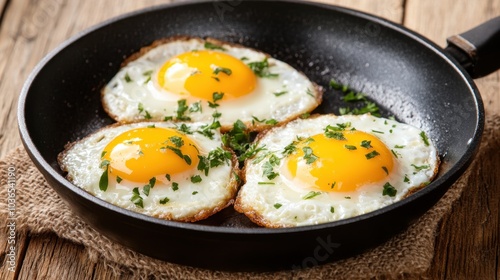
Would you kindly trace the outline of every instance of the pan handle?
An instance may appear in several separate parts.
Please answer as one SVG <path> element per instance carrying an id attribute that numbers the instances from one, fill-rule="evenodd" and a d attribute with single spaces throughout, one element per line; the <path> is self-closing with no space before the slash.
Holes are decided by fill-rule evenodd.
<path id="1" fill-rule="evenodd" d="M 496 17 L 474 28 L 459 35 L 450 36 L 447 40 L 448 46 L 444 49 L 462 65 L 473 78 L 478 78 L 489 74 L 500 68 L 500 17 Z"/>

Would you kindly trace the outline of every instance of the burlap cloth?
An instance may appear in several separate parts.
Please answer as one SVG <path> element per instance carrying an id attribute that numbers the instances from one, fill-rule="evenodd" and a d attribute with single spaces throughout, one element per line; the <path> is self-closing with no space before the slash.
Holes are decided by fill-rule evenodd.
<path id="1" fill-rule="evenodd" d="M 454 201 L 458 200 L 465 185 L 476 183 L 469 180 L 471 172 L 481 172 L 477 166 L 484 156 L 500 156 L 500 115 L 495 115 L 487 118 L 485 130 L 480 150 L 472 165 L 459 181 L 453 185 L 445 195 L 435 206 L 404 232 L 394 237 L 385 243 L 360 255 L 347 259 L 311 268 L 300 270 L 259 273 L 237 273 L 217 271 L 188 267 L 153 259 L 130 250 L 109 240 L 97 232 L 73 214 L 66 205 L 47 184 L 31 161 L 22 147 L 17 148 L 0 162 L 2 188 L 0 192 L 0 219 L 5 220 L 8 214 L 6 205 L 7 191 L 6 185 L 8 167 L 13 165 L 17 168 L 16 203 L 16 225 L 18 231 L 29 231 L 33 234 L 49 232 L 53 232 L 60 237 L 84 246 L 91 259 L 95 261 L 103 260 L 116 273 L 131 273 L 138 278 L 162 278 L 203 279 L 226 278 L 267 279 L 288 279 L 293 278 L 316 279 L 373 278 L 395 278 L 421 274 L 430 267 L 433 257 L 436 231 L 441 220 L 450 210 Z M 491 174 L 482 174 L 483 178 L 495 176 Z M 7 225 L 2 225 L 4 231 Z"/>

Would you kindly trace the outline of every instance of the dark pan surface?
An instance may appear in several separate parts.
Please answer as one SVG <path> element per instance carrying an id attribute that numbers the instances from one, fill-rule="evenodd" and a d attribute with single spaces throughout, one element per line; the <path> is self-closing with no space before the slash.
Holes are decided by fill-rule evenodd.
<path id="1" fill-rule="evenodd" d="M 130 14 L 104 23 L 73 38 L 47 56 L 33 72 L 23 88 L 19 106 L 20 131 L 27 150 L 50 184 L 77 214 L 108 237 L 147 255 L 174 262 L 218 269 L 245 270 L 288 268 L 309 266 L 351 255 L 379 243 L 402 229 L 430 208 L 463 172 L 470 162 L 479 142 L 484 120 L 482 103 L 477 90 L 469 76 L 436 46 L 425 39 L 399 26 L 378 18 L 347 9 L 308 3 L 273 1 L 262 2 L 246 1 L 218 2 L 210 1 L 158 7 Z M 332 78 L 366 94 L 381 107 L 384 116 L 395 116 L 397 120 L 417 126 L 425 130 L 438 147 L 443 163 L 437 179 L 426 188 L 401 202 L 359 217 L 322 225 L 283 229 L 257 228 L 229 208 L 201 224 L 188 224 L 159 220 L 119 208 L 99 200 L 65 180 L 56 160 L 57 155 L 69 141 L 74 141 L 112 122 L 100 105 L 100 88 L 117 72 L 123 59 L 157 39 L 174 35 L 206 36 L 237 43 L 264 51 L 302 71 L 311 79 L 326 88 L 323 104 L 315 111 L 321 113 L 338 113 L 341 93 L 327 86 Z M 372 232 L 369 239 L 364 235 L 367 231 Z"/>

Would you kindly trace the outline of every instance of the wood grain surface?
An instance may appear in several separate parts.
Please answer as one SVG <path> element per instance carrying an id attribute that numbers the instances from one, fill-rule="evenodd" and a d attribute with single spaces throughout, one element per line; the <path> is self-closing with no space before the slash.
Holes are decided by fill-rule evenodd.
<path id="1" fill-rule="evenodd" d="M 0 158 L 21 143 L 17 130 L 16 115 L 17 98 L 24 82 L 36 64 L 51 50 L 68 38 L 95 24 L 124 13 L 142 8 L 174 1 L 138 0 L 0 0 Z M 454 206 L 452 212 L 444 220 L 436 237 L 436 251 L 432 268 L 420 277 L 435 279 L 499 279 L 500 229 L 499 216 L 500 180 L 497 175 L 496 180 L 483 182 L 482 187 L 477 189 L 466 188 L 465 193 Z M 445 40 L 448 36 L 462 32 L 490 18 L 500 15 L 500 0 L 480 0 L 476 1 L 460 0 L 381 0 L 375 1 L 353 0 L 321 0 L 321 2 L 348 7 L 375 14 L 401 24 L 429 38 L 441 46 L 446 46 Z M 61 239 L 53 234 L 33 235 L 29 233 L 16 236 L 18 260 L 15 274 L 6 269 L 7 232 L 0 232 L 0 279 L 131 279 L 130 275 L 115 276 L 104 263 L 91 261 L 82 247 Z M 500 114 L 500 70 L 476 81 L 484 101 L 487 115 Z M 495 159 L 491 158 L 481 164 L 481 168 L 487 169 Z M 477 175 L 477 181 L 483 179 Z"/>

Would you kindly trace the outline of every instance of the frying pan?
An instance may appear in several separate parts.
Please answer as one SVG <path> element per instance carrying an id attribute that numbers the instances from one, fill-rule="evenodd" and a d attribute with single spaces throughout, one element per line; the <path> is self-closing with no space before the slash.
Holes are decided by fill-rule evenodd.
<path id="1" fill-rule="evenodd" d="M 382 242 L 405 228 L 430 208 L 463 173 L 471 161 L 479 144 L 484 122 L 483 103 L 469 73 L 456 60 L 462 61 L 472 75 L 484 75 L 498 67 L 500 48 L 492 47 L 493 40 L 484 40 L 473 31 L 451 38 L 447 52 L 421 36 L 389 21 L 353 10 L 320 4 L 289 1 L 202 1 L 153 7 L 105 22 L 67 41 L 42 60 L 27 80 L 20 96 L 18 117 L 21 136 L 27 151 L 50 185 L 75 213 L 108 238 L 146 255 L 176 263 L 214 269 L 233 270 L 269 270 L 308 267 L 353 255 Z M 326 89 L 323 103 L 315 112 L 336 114 L 341 106 L 340 93 L 328 86 L 331 79 L 363 92 L 380 106 L 383 116 L 395 116 L 397 120 L 414 125 L 426 131 L 440 152 L 442 164 L 437 178 L 425 188 L 397 203 L 361 216 L 324 224 L 291 228 L 269 229 L 257 227 L 230 208 L 201 223 L 191 224 L 160 220 L 114 206 L 91 195 L 67 181 L 57 164 L 56 157 L 68 141 L 74 141 L 112 122 L 103 110 L 100 101 L 100 90 L 118 70 L 121 62 L 128 56 L 157 39 L 175 35 L 185 35 L 214 38 L 238 43 L 264 51 L 302 71 L 311 79 Z M 482 35 L 494 34 L 500 25 L 498 19 L 480 28 Z M 474 48 L 473 44 L 478 42 L 483 44 Z M 459 46 L 469 47 L 462 51 Z"/>

